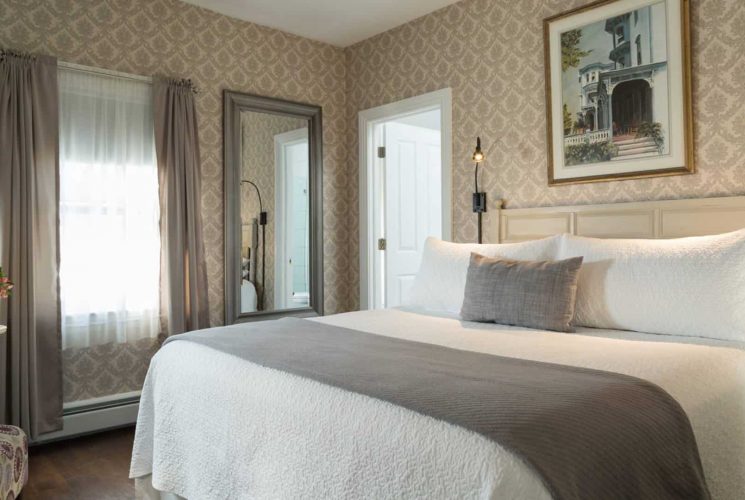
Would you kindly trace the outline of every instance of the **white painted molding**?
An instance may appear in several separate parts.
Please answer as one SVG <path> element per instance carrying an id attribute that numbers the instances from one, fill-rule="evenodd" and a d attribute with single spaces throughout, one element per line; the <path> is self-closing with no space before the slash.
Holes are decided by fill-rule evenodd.
<path id="1" fill-rule="evenodd" d="M 497 232 L 500 242 L 516 242 L 537 239 L 557 234 L 565 233 L 598 238 L 641 238 L 660 239 L 717 234 L 745 228 L 745 196 L 692 199 L 606 204 L 516 209 L 500 209 L 497 218 Z"/>
<path id="2" fill-rule="evenodd" d="M 376 123 L 440 108 L 441 116 L 441 144 L 442 186 L 443 193 L 442 202 L 442 221 L 443 239 L 448 240 L 452 239 L 452 191 L 453 187 L 452 176 L 452 91 L 449 87 L 440 90 L 402 100 L 359 112 L 358 121 L 359 149 L 359 213 L 360 309 L 370 309 L 371 299 L 374 295 L 374 285 L 369 278 L 369 271 L 373 266 L 374 254 L 371 250 L 374 238 L 372 213 L 368 210 L 373 196 L 372 169 L 374 162 L 374 145 L 368 140 Z"/>

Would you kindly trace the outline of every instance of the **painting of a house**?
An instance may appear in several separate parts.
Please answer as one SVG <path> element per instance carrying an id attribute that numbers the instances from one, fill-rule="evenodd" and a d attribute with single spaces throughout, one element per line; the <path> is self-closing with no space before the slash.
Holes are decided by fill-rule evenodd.
<path id="1" fill-rule="evenodd" d="M 663 1 L 586 25 L 561 34 L 562 93 L 564 134 L 564 158 L 566 166 L 657 157 L 669 154 L 670 119 L 668 87 L 668 61 L 666 4 Z"/>

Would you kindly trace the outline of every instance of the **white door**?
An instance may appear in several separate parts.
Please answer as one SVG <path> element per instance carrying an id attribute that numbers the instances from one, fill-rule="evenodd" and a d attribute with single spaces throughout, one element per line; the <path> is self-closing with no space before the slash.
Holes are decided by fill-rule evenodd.
<path id="1" fill-rule="evenodd" d="M 381 218 L 381 224 L 376 224 L 382 234 L 378 238 L 385 239 L 385 250 L 380 250 L 383 272 L 379 272 L 383 292 L 382 303 L 376 306 L 394 307 L 406 302 L 414 278 L 420 266 L 424 241 L 429 236 L 442 237 L 442 183 L 441 160 L 441 134 L 439 130 L 393 122 L 383 124 L 382 136 L 385 147 L 385 157 L 382 163 L 383 171 L 379 184 L 383 200 Z"/>

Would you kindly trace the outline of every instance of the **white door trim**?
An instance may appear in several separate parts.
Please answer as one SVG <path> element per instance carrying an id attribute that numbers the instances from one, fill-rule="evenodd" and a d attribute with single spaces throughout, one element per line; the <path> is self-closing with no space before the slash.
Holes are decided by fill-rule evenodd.
<path id="1" fill-rule="evenodd" d="M 358 124 L 359 142 L 359 232 L 360 286 L 360 309 L 368 309 L 375 302 L 371 299 L 375 296 L 374 281 L 369 278 L 375 256 L 372 247 L 374 240 L 373 213 L 367 208 L 373 206 L 373 168 L 376 158 L 375 143 L 372 137 L 374 125 L 381 122 L 434 109 L 441 109 L 442 196 L 442 223 L 443 239 L 450 240 L 452 235 L 452 91 L 449 87 L 439 90 L 359 112 Z"/>
<path id="2" fill-rule="evenodd" d="M 288 277 L 286 264 L 287 260 L 286 249 L 287 230 L 285 222 L 287 217 L 285 212 L 287 191 L 284 152 L 286 147 L 303 141 L 308 142 L 308 128 L 302 128 L 274 135 L 275 167 L 275 210 L 274 214 L 275 226 L 275 234 L 274 243 L 275 247 L 274 300 L 275 309 L 282 309 L 287 308 L 287 285 Z"/>

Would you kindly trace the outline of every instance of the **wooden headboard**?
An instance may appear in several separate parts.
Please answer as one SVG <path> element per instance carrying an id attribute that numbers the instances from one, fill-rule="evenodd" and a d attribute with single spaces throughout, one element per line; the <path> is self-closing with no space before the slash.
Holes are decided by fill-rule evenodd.
<path id="1" fill-rule="evenodd" d="M 731 197 L 587 205 L 517 209 L 499 209 L 497 234 L 500 242 L 516 242 L 541 238 L 562 233 L 601 238 L 643 238 L 662 239 L 723 233 L 745 228 L 745 196 Z"/>

